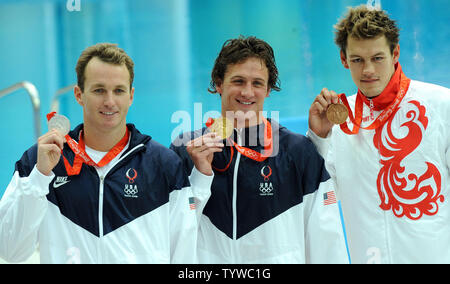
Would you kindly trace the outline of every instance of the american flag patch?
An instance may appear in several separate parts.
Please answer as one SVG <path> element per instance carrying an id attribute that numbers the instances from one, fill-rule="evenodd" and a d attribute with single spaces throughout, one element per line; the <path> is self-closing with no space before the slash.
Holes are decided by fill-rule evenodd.
<path id="1" fill-rule="evenodd" d="M 324 192 L 323 198 L 324 196 L 324 202 L 323 200 L 324 205 L 328 205 L 337 203 L 336 196 L 334 191 L 330 191 L 325 193 Z"/>
<path id="2" fill-rule="evenodd" d="M 196 208 L 194 197 L 190 197 L 189 200 L 189 206 L 191 210 L 195 210 Z"/>

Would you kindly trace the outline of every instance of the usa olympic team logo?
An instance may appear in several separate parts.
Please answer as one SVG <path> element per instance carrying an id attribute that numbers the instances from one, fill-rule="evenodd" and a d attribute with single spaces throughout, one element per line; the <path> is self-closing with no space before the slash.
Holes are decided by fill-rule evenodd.
<path id="1" fill-rule="evenodd" d="M 264 182 L 260 183 L 259 188 L 260 196 L 272 196 L 273 194 L 273 186 L 271 182 L 270 183 L 269 178 L 272 174 L 272 170 L 270 166 L 269 165 L 265 165 L 261 170 L 261 176 L 264 178 Z"/>
<path id="2" fill-rule="evenodd" d="M 129 168 L 131 169 L 128 169 L 126 173 L 126 177 L 128 178 L 129 182 L 130 183 L 134 183 L 134 179 L 135 180 L 137 176 L 137 171 L 133 168 Z"/>

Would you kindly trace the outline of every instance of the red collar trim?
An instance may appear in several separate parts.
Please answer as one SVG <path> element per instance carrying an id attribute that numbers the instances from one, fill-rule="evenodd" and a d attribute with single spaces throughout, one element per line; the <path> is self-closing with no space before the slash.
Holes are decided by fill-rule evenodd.
<path id="1" fill-rule="evenodd" d="M 374 110 L 379 111 L 384 109 L 392 103 L 395 99 L 400 89 L 400 82 L 402 71 L 401 65 L 398 62 L 395 66 L 395 71 L 390 81 L 386 87 L 381 94 L 376 97 L 372 99 Z M 369 106 L 370 104 L 369 98 L 367 98 L 359 89 L 357 96 L 360 96 L 364 103 Z"/>

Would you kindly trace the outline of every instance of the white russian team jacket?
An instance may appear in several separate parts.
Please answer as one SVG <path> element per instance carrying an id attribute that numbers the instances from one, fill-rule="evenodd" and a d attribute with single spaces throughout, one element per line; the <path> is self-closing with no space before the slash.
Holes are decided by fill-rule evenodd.
<path id="1" fill-rule="evenodd" d="M 192 187 L 182 168 L 180 160 L 176 154 L 139 132 L 132 124 L 127 124 L 131 134 L 128 146 L 109 165 L 110 169 L 105 173 L 96 168 L 84 164 L 79 175 L 67 176 L 62 159 L 54 169 L 51 177 L 44 176 L 36 168 L 37 149 L 36 145 L 29 149 L 16 164 L 15 173 L 0 203 L 0 257 L 10 262 L 18 262 L 26 260 L 39 244 L 41 263 L 197 263 L 196 252 L 198 221 L 205 203 L 211 193 L 209 189 L 212 179 L 195 171 L 191 177 Z M 62 151 L 72 164 L 73 153 L 67 145 Z M 69 135 L 77 140 L 80 125 Z"/>
<path id="2" fill-rule="evenodd" d="M 352 263 L 450 263 L 450 89 L 413 80 L 397 111 L 384 125 L 375 130 L 367 130 L 361 129 L 357 135 L 347 135 L 336 125 L 327 139 L 321 139 L 309 130 L 308 134 L 326 160 L 327 169 L 337 185 L 337 196 L 342 201 L 343 211 Z M 364 104 L 363 122 L 362 126 L 366 127 L 371 123 L 369 106 Z M 356 95 L 348 99 L 350 106 L 354 107 Z M 373 112 L 375 119 L 382 110 Z M 349 122 L 350 129 L 354 126 Z"/>

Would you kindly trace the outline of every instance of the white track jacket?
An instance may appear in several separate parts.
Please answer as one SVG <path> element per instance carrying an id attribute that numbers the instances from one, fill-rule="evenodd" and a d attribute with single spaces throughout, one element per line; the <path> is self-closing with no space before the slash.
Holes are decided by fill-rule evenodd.
<path id="1" fill-rule="evenodd" d="M 317 136 L 311 131 L 307 133 L 325 159 L 327 169 L 337 185 L 337 196 L 342 201 L 343 211 L 352 263 L 450 263 L 450 89 L 413 80 L 405 96 L 397 109 L 384 125 L 375 130 L 367 130 L 361 129 L 357 135 L 347 135 L 336 125 L 330 134 L 325 140 Z M 362 127 L 366 127 L 374 121 L 370 117 L 370 106 L 364 103 Z M 354 108 L 356 95 L 348 99 L 350 106 Z M 381 113 L 381 109 L 372 111 L 375 118 Z M 354 128 L 350 122 L 349 127 Z"/>
<path id="2" fill-rule="evenodd" d="M 196 251 L 198 221 L 205 203 L 209 199 L 211 179 L 194 170 L 191 177 L 192 187 L 182 169 L 181 162 L 177 155 L 145 135 L 140 134 L 132 124 L 128 124 L 131 136 L 127 147 L 105 167 L 109 167 L 107 171 L 84 164 L 79 175 L 67 176 L 62 159 L 53 170 L 53 175 L 49 177 L 43 175 L 35 168 L 37 153 L 36 145 L 29 149 L 17 163 L 14 175 L 0 203 L 0 257 L 10 262 L 18 262 L 26 260 L 39 245 L 41 263 L 193 263 L 197 262 Z M 66 144 L 63 152 L 72 165 L 73 153 Z M 78 126 L 70 135 L 75 139 L 82 126 Z"/>
<path id="3" fill-rule="evenodd" d="M 256 161 L 229 147 L 214 155 L 214 178 L 211 188 L 211 195 L 205 207 L 200 223 L 198 246 L 199 263 L 251 264 L 322 263 L 349 263 L 345 242 L 344 231 L 339 212 L 339 206 L 335 197 L 333 182 L 326 170 L 323 158 L 318 154 L 313 144 L 303 135 L 296 134 L 281 126 L 276 121 L 271 120 L 274 149 L 272 155 L 262 162 Z M 233 139 L 240 145 L 250 145 L 249 148 L 259 153 L 263 151 L 264 126 L 260 125 L 234 131 Z M 171 146 L 182 158 L 187 172 L 191 171 L 193 164 L 185 148 L 177 139 Z M 202 134 L 204 129 L 191 133 L 186 133 L 185 139 L 189 140 Z M 230 168 L 220 172 L 228 163 Z"/>

